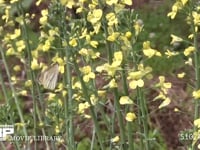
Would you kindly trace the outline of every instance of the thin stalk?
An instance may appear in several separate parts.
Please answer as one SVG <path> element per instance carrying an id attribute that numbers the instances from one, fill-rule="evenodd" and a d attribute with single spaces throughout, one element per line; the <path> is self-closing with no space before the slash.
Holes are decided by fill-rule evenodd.
<path id="1" fill-rule="evenodd" d="M 194 46 L 196 50 L 194 53 L 194 57 L 195 73 L 195 78 L 196 82 L 194 83 L 196 83 L 195 88 L 197 90 L 199 90 L 200 86 L 200 71 L 199 64 L 200 66 L 199 59 L 199 53 L 197 45 L 197 36 L 194 32 Z M 194 119 L 200 118 L 199 117 L 199 109 L 200 105 L 199 100 L 194 99 L 196 100 L 194 100 L 195 104 L 195 110 Z"/>
<path id="2" fill-rule="evenodd" d="M 138 111 L 138 117 L 139 115 L 138 120 L 139 131 L 140 137 L 140 142 L 139 146 L 141 150 L 145 149 L 144 148 L 143 141 L 143 137 L 141 135 L 143 132 L 142 117 L 142 115 L 140 107 L 141 103 L 140 98 L 140 93 L 138 88 L 136 89 L 137 93 L 137 106 L 139 106 Z"/>
<path id="3" fill-rule="evenodd" d="M 119 124 L 120 131 L 121 145 L 122 149 L 125 150 L 127 149 L 127 147 L 125 139 L 125 131 L 124 127 L 123 120 L 122 116 L 121 111 L 119 100 L 119 97 L 117 88 L 115 88 L 113 89 L 114 95 L 115 108 Z"/>
<path id="4" fill-rule="evenodd" d="M 23 125 L 23 132 L 26 137 L 27 135 L 27 130 L 26 130 L 24 118 L 21 110 L 18 97 L 14 87 L 11 80 L 11 76 L 9 70 L 6 59 L 4 55 L 2 47 L 0 47 L 1 56 L 5 67 L 6 73 L 8 77 L 8 81 L 11 89 L 12 95 L 13 99 L 14 97 L 14 102 L 15 102 L 18 114 L 20 118 L 20 120 Z"/>
<path id="5" fill-rule="evenodd" d="M 9 99 L 6 91 L 5 82 L 3 80 L 3 76 L 2 75 L 3 71 L 1 70 L 1 66 L 0 68 L 0 80 L 1 86 L 4 96 L 5 99 L 7 104 L 9 104 Z"/>
<path id="6" fill-rule="evenodd" d="M 95 135 L 95 129 L 93 129 L 92 136 L 91 144 L 90 149 L 91 150 L 95 149 L 94 148 Z"/>
<path id="7" fill-rule="evenodd" d="M 17 3 L 19 4 L 17 8 L 18 8 L 18 12 L 20 12 L 23 17 L 22 16 L 23 25 L 20 27 L 22 27 L 23 35 L 24 39 L 26 43 L 26 48 L 28 63 L 28 69 L 26 70 L 30 70 L 28 72 L 28 78 L 32 80 L 30 81 L 33 81 L 33 85 L 31 89 L 31 93 L 33 101 L 33 112 L 34 128 L 33 135 L 36 136 L 37 136 L 37 130 L 36 132 L 37 124 L 37 104 L 38 106 L 36 99 L 35 95 L 36 95 L 34 90 L 35 88 L 35 76 L 34 72 L 30 69 L 32 59 L 31 48 L 29 40 L 30 40 L 29 36 L 26 22 L 25 18 L 25 14 L 23 10 L 23 7 L 21 2 Z M 34 149 L 37 150 L 37 142 L 34 142 Z M 40 105 L 43 106 L 42 103 L 41 99 L 39 99 L 40 101 Z"/>
<path id="8" fill-rule="evenodd" d="M 0 81 L 4 96 L 4 97 L 6 101 L 6 105 L 7 103 L 10 107 L 11 104 L 8 96 L 6 91 L 5 82 L 3 80 L 3 76 L 2 75 L 3 71 L 1 70 L 1 66 L 0 68 Z M 14 120 L 12 115 L 9 116 L 11 116 L 10 120 L 11 118 L 12 124 L 14 124 L 14 121 L 12 120 Z M 16 141 L 14 141 L 17 146 L 18 147 L 19 147 L 19 143 L 16 139 Z M 1 146 L 3 144 L 1 141 Z"/>
<path id="9" fill-rule="evenodd" d="M 197 35 L 195 31 L 194 26 L 193 27 L 193 32 L 194 38 L 193 43 L 196 50 L 194 53 L 194 58 L 195 74 L 195 90 L 199 90 L 200 86 L 200 71 L 199 64 L 200 66 L 199 58 L 199 54 L 197 42 Z M 195 103 L 194 110 L 194 120 L 198 119 L 200 115 L 199 113 L 200 107 L 199 109 L 200 105 L 199 99 L 194 99 L 194 105 Z M 193 129 L 194 131 L 195 133 L 198 129 L 195 125 Z M 192 144 L 192 150 L 195 150 L 195 144 Z"/>
<path id="10" fill-rule="evenodd" d="M 77 63 L 76 62 L 74 55 L 72 55 L 73 59 L 73 65 L 74 63 L 75 70 L 77 74 L 82 87 L 83 94 L 87 102 L 89 103 L 90 107 L 89 107 L 91 115 L 92 118 L 95 126 L 95 130 L 97 134 L 98 140 L 99 143 L 102 150 L 105 150 L 103 143 L 102 144 L 103 140 L 102 135 L 101 135 L 99 126 L 96 115 L 95 114 L 94 107 L 91 102 L 90 99 L 90 97 L 87 90 L 87 86 L 86 86 L 84 81 L 83 80 L 82 76 Z"/>
<path id="11" fill-rule="evenodd" d="M 120 137 L 122 149 L 126 149 L 126 144 L 125 131 L 123 121 L 122 115 L 120 111 L 121 111 L 120 108 L 121 110 L 120 106 L 119 101 L 118 89 L 116 88 L 113 89 L 114 97 L 115 108 L 117 115 L 117 116 L 119 123 L 120 133 Z M 106 47 L 108 59 L 109 64 L 113 63 L 112 62 L 113 54 L 111 48 L 111 43 L 108 42 L 107 39 L 105 39 L 106 42 Z M 105 20 L 105 15 L 103 18 L 103 23 L 101 24 L 103 24 L 102 28 L 103 27 L 105 35 L 105 38 L 108 36 L 108 33 L 105 22 L 106 18 Z"/>
<path id="12" fill-rule="evenodd" d="M 115 130 L 115 125 L 116 113 L 114 113 L 112 114 L 111 123 L 111 132 L 110 130 L 111 134 L 111 138 L 115 137 L 114 136 Z M 110 146 L 109 149 L 112 150 L 113 150 L 113 144 L 114 143 L 110 142 Z"/>
<path id="13" fill-rule="evenodd" d="M 71 68 L 70 63 L 67 63 L 66 66 L 67 83 L 68 97 L 67 101 L 65 103 L 65 112 L 66 118 L 68 117 L 69 119 L 69 130 L 68 128 L 69 132 L 68 131 L 69 138 L 69 149 L 73 150 L 75 149 L 74 136 L 73 118 L 72 110 L 73 108 L 73 102 L 72 95 L 73 97 L 72 85 L 72 81 Z M 66 53 L 67 60 L 70 60 L 70 54 L 69 49 L 65 49 Z M 66 123 L 68 123 L 67 118 L 66 120 Z"/>
<path id="14" fill-rule="evenodd" d="M 132 124 L 133 126 L 132 122 L 128 122 L 127 124 L 128 128 L 128 138 L 129 150 L 134 150 L 133 140 L 132 131 L 133 133 L 132 128 Z M 127 95 L 129 95 L 127 82 L 126 78 L 126 74 L 124 64 L 123 62 L 122 67 L 122 79 L 123 87 L 125 95 L 129 96 Z M 125 112 L 126 114 L 128 109 L 128 112 L 130 110 L 130 106 L 127 106 Z"/>
<path id="15" fill-rule="evenodd" d="M 143 131 L 144 139 L 144 143 L 143 141 L 145 148 L 145 150 L 149 150 L 149 146 L 148 131 L 148 124 L 147 111 L 148 113 L 146 105 L 146 100 L 145 100 L 143 92 L 141 88 L 138 88 L 138 93 L 139 101 L 141 101 L 139 106 L 141 111 L 142 117 L 142 123 Z"/>
<path id="16" fill-rule="evenodd" d="M 65 99 L 64 106 L 66 125 L 66 134 L 67 134 L 69 138 L 68 141 L 69 149 L 71 150 L 75 150 L 74 132 L 73 115 L 73 98 L 72 79 L 71 69 L 71 65 L 69 61 L 70 61 L 71 53 L 69 49 L 67 47 L 65 50 L 64 48 L 65 54 L 63 55 L 65 55 L 67 59 L 66 66 L 66 71 L 65 76 L 66 74 L 66 79 L 65 78 L 64 81 L 66 80 L 67 83 L 67 89 L 68 93 L 66 98 Z M 61 4 L 59 5 L 61 9 L 62 10 L 63 10 L 60 17 L 61 27 L 62 30 L 64 34 L 63 33 L 63 38 L 66 39 L 67 39 L 67 34 L 66 36 L 67 30 L 66 15 L 67 10 Z"/>

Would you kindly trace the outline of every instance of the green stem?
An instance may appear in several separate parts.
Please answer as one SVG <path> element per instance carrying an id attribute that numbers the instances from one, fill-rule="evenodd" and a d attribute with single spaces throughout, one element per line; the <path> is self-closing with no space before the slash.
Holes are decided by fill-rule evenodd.
<path id="1" fill-rule="evenodd" d="M 0 47 L 1 56 L 5 67 L 6 73 L 8 77 L 8 81 L 11 89 L 12 95 L 12 96 L 14 99 L 14 101 L 16 105 L 19 117 L 20 117 L 20 120 L 23 125 L 23 132 L 26 137 L 27 135 L 27 130 L 26 130 L 24 118 L 21 110 L 18 97 L 14 87 L 11 80 L 11 76 L 9 70 L 6 59 L 4 55 L 2 47 Z"/>
<path id="2" fill-rule="evenodd" d="M 5 100 L 6 100 L 6 104 L 10 106 L 13 105 L 9 102 L 11 102 L 9 99 L 9 98 L 6 91 L 5 82 L 4 82 L 2 74 L 4 72 L 1 70 L 1 66 L 0 69 L 0 81 L 4 96 Z M 10 117 L 12 124 L 14 124 L 14 120 L 13 115 L 10 115 Z M 14 141 L 16 146 L 19 147 L 19 142 L 18 141 Z M 1 145 L 4 145 L 2 147 L 5 145 L 1 142 Z M 8 124 L 8 123 L 4 122 L 7 124 Z M 9 122 L 10 125 L 10 120 Z M 8 113 L 10 113 L 9 111 Z"/>
<path id="3" fill-rule="evenodd" d="M 117 115 L 117 119 L 118 117 L 120 131 L 121 145 L 122 149 L 125 150 L 127 149 L 127 147 L 125 139 L 125 131 L 123 121 L 122 115 L 120 111 L 121 111 L 119 100 L 119 97 L 117 88 L 115 88 L 113 89 L 114 95 L 115 108 Z"/>
<path id="4" fill-rule="evenodd" d="M 194 46 L 196 50 L 194 54 L 194 58 L 195 72 L 195 78 L 196 82 L 195 89 L 198 90 L 199 90 L 200 86 L 200 72 L 199 63 L 200 65 L 199 60 L 199 53 L 197 45 L 197 37 L 195 32 L 194 34 Z M 200 118 L 199 117 L 199 109 L 200 105 L 199 100 L 195 100 L 197 99 L 193 100 L 195 101 L 195 112 L 194 119 Z"/>
<path id="5" fill-rule="evenodd" d="M 72 80 L 71 71 L 70 73 L 71 68 L 70 63 L 67 62 L 66 66 L 67 82 L 68 95 L 68 99 L 65 103 L 65 114 L 67 118 L 68 116 L 69 120 L 69 127 L 68 131 L 69 129 L 68 135 L 70 135 L 69 144 L 69 149 L 73 150 L 75 149 L 74 136 L 73 119 L 72 108 L 73 110 L 73 102 L 72 95 L 73 97 L 72 84 Z M 64 50 L 66 51 L 66 56 L 68 61 L 70 60 L 70 56 L 69 52 L 70 53 L 69 49 Z M 68 123 L 67 119 L 66 118 L 66 123 Z"/>
<path id="6" fill-rule="evenodd" d="M 143 137 L 141 136 L 143 132 L 142 117 L 143 117 L 142 114 L 140 107 L 141 105 L 140 93 L 139 88 L 136 89 L 137 93 L 137 106 L 139 106 L 138 115 L 139 116 L 138 119 L 139 132 L 140 136 L 140 149 L 143 150 L 144 148 L 143 141 Z"/>
<path id="7" fill-rule="evenodd" d="M 103 140 L 102 135 L 101 135 L 99 126 L 96 115 L 95 114 L 94 107 L 91 102 L 90 99 L 90 97 L 88 93 L 87 86 L 86 86 L 84 81 L 83 80 L 82 76 L 77 63 L 76 64 L 76 60 L 73 54 L 72 53 L 74 68 L 75 66 L 75 70 L 78 76 L 79 80 L 81 84 L 83 93 L 86 100 L 89 104 L 90 105 L 89 109 L 90 109 L 91 116 L 93 120 L 95 126 L 95 130 L 97 134 L 98 140 L 99 143 L 102 150 L 105 150 L 103 143 L 102 144 Z"/>
<path id="8" fill-rule="evenodd" d="M 133 133 L 132 128 L 132 124 L 133 126 L 132 122 L 129 122 L 127 123 L 128 127 L 128 136 L 129 150 L 134 150 L 133 140 L 132 131 Z M 127 97 L 129 95 L 127 82 L 126 77 L 126 73 L 124 63 L 122 65 L 122 80 L 124 92 Z M 128 110 L 129 112 L 130 110 L 130 106 L 127 106 L 125 112 L 126 114 Z"/>
<path id="9" fill-rule="evenodd" d="M 149 145 L 148 130 L 148 118 L 147 116 L 148 112 L 146 104 L 146 100 L 145 100 L 143 92 L 141 88 L 137 88 L 138 92 L 138 98 L 140 102 L 139 109 L 140 107 L 141 114 L 142 115 L 140 115 L 142 119 L 141 118 L 143 130 L 142 133 L 144 136 L 144 141 L 143 143 L 143 138 L 141 138 L 142 142 L 142 145 L 144 142 L 145 150 L 149 150 Z"/>
<path id="10" fill-rule="evenodd" d="M 117 115 L 117 116 L 119 123 L 120 133 L 120 137 L 122 149 L 126 149 L 126 144 L 125 131 L 123 121 L 122 115 L 120 111 L 121 110 L 120 106 L 119 101 L 118 89 L 116 88 L 113 89 L 114 97 L 115 108 Z M 113 63 L 112 62 L 113 54 L 111 48 L 111 43 L 108 42 L 107 39 L 104 40 L 106 41 L 106 45 L 108 60 L 109 64 Z M 108 34 L 107 28 L 105 22 L 106 20 L 104 15 L 103 18 L 103 24 L 102 22 L 103 26 L 101 27 L 103 27 L 105 35 L 105 39 L 106 38 L 107 38 Z"/>
<path id="11" fill-rule="evenodd" d="M 72 99 L 73 94 L 72 83 L 71 66 L 70 61 L 71 53 L 69 49 L 70 48 L 66 48 L 65 50 L 64 48 L 64 55 L 65 55 L 67 59 L 66 66 L 66 71 L 65 75 L 66 77 L 64 80 L 64 82 L 67 82 L 67 89 L 68 93 L 66 99 L 65 97 L 64 106 L 65 116 L 66 130 L 66 134 L 69 135 L 69 138 L 67 142 L 70 150 L 75 150 L 74 132 L 73 117 L 73 97 Z M 62 6 L 64 5 L 60 4 L 59 5 L 60 9 L 62 13 L 61 13 L 60 17 L 60 21 L 61 27 L 60 25 L 61 30 L 64 33 L 62 38 L 66 40 L 67 40 L 67 34 L 66 36 L 67 31 L 67 27 L 68 25 L 66 22 L 66 18 L 67 10 L 65 9 L 68 9 Z M 67 141 L 67 138 L 66 139 Z"/>
<path id="12" fill-rule="evenodd" d="M 193 30 L 194 38 L 194 46 L 196 50 L 194 53 L 194 58 L 195 74 L 195 90 L 199 90 L 200 88 L 200 72 L 199 63 L 200 65 L 199 60 L 199 53 L 197 43 L 197 35 L 195 31 L 196 30 Z M 195 108 L 193 109 L 195 109 L 194 112 L 194 120 L 198 119 L 199 117 L 199 110 L 200 104 L 199 99 L 194 99 Z M 198 129 L 195 125 L 194 127 L 194 131 L 195 133 Z M 192 150 L 195 150 L 195 144 L 193 145 L 192 143 Z"/>

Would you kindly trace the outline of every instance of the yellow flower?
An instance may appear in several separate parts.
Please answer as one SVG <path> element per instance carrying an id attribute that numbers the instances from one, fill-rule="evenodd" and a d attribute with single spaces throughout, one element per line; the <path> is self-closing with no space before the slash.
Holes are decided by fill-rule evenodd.
<path id="1" fill-rule="evenodd" d="M 80 49 L 79 54 L 83 56 L 87 56 L 89 54 L 87 49 L 85 48 L 81 48 L 81 51 Z"/>
<path id="2" fill-rule="evenodd" d="M 62 96 L 65 97 L 66 97 L 67 93 L 67 91 L 66 90 L 62 90 Z"/>
<path id="3" fill-rule="evenodd" d="M 69 41 L 69 45 L 73 46 L 71 47 L 76 47 L 77 45 L 78 44 L 76 39 L 74 38 Z"/>
<path id="4" fill-rule="evenodd" d="M 173 6 L 172 9 L 173 10 L 166 15 L 172 19 L 174 19 L 176 15 L 178 10 L 177 6 Z"/>
<path id="5" fill-rule="evenodd" d="M 118 0 L 106 0 L 106 4 L 110 6 L 114 4 L 117 4 L 118 2 Z"/>
<path id="6" fill-rule="evenodd" d="M 193 39 L 194 38 L 194 34 L 190 34 L 188 37 L 189 39 Z"/>
<path id="7" fill-rule="evenodd" d="M 48 100 L 54 100 L 56 96 L 56 95 L 57 94 L 53 93 L 50 92 L 48 96 Z"/>
<path id="8" fill-rule="evenodd" d="M 11 35 L 10 38 L 10 39 L 14 40 L 12 39 L 15 39 L 21 35 L 21 30 L 19 29 L 15 29 L 14 32 L 15 33 Z"/>
<path id="9" fill-rule="evenodd" d="M 104 97 L 106 94 L 106 90 L 98 90 L 98 92 L 97 92 L 99 97 Z"/>
<path id="10" fill-rule="evenodd" d="M 26 46 L 24 41 L 22 40 L 16 42 L 17 50 L 18 52 L 22 52 L 22 50 L 24 50 Z"/>
<path id="11" fill-rule="evenodd" d="M 17 72 L 21 71 L 21 66 L 19 65 L 15 65 L 13 68 L 13 70 Z"/>
<path id="12" fill-rule="evenodd" d="M 15 54 L 15 51 L 13 47 L 9 47 L 6 52 L 6 56 L 10 56 Z"/>
<path id="13" fill-rule="evenodd" d="M 58 99 L 57 101 L 58 105 L 62 107 L 63 105 L 63 103 L 61 99 Z"/>
<path id="14" fill-rule="evenodd" d="M 199 118 L 195 120 L 194 121 L 194 125 L 199 128 L 200 128 L 200 118 Z"/>
<path id="15" fill-rule="evenodd" d="M 170 87 L 171 89 L 171 85 L 172 86 L 170 82 L 165 82 L 167 83 L 163 83 L 163 88 L 169 89 Z"/>
<path id="16" fill-rule="evenodd" d="M 194 23 L 194 25 L 198 25 L 196 26 L 200 25 L 200 14 L 196 12 L 192 12 L 193 19 Z"/>
<path id="17" fill-rule="evenodd" d="M 159 95 L 154 98 L 153 101 L 160 99 L 165 100 L 167 98 L 162 91 L 161 93 L 160 91 Z"/>
<path id="18" fill-rule="evenodd" d="M 25 87 L 31 87 L 32 85 L 32 80 L 27 80 L 25 83 Z"/>
<path id="19" fill-rule="evenodd" d="M 132 104 L 133 104 L 133 101 L 127 96 L 121 96 L 119 101 L 121 105 Z"/>
<path id="20" fill-rule="evenodd" d="M 179 54 L 178 52 L 173 52 L 167 49 L 167 53 L 166 51 L 165 54 L 167 57 L 168 58 L 173 57 L 171 56 L 175 56 Z"/>
<path id="21" fill-rule="evenodd" d="M 113 143 L 118 142 L 120 138 L 118 137 L 120 136 L 115 136 L 115 137 L 111 139 L 112 144 Z"/>
<path id="22" fill-rule="evenodd" d="M 42 50 L 45 52 L 49 50 L 51 46 L 51 44 L 50 40 L 46 40 L 44 45 L 42 46 Z"/>
<path id="23" fill-rule="evenodd" d="M 25 90 L 23 90 L 19 92 L 19 95 L 26 96 L 28 95 L 28 92 Z"/>
<path id="24" fill-rule="evenodd" d="M 129 83 L 129 87 L 132 89 L 136 89 L 138 87 L 143 87 L 144 85 L 144 81 L 141 79 L 137 80 L 133 80 Z"/>
<path id="25" fill-rule="evenodd" d="M 126 119 L 128 122 L 132 122 L 133 121 L 137 118 L 135 114 L 135 113 L 130 112 L 126 114 Z"/>
<path id="26" fill-rule="evenodd" d="M 116 79 L 112 79 L 109 83 L 109 87 L 111 88 L 115 88 L 119 86 L 117 84 L 115 80 Z"/>
<path id="27" fill-rule="evenodd" d="M 176 107 L 175 109 L 174 107 L 174 112 L 180 112 L 180 110 Z"/>
<path id="28" fill-rule="evenodd" d="M 156 50 L 151 48 L 150 45 L 150 41 L 147 41 L 143 43 L 143 54 L 149 58 L 153 57 L 154 55 L 159 56 L 161 56 L 161 53 Z"/>
<path id="29" fill-rule="evenodd" d="M 80 82 L 78 81 L 74 83 L 72 87 L 72 89 L 81 89 L 82 87 Z"/>
<path id="30" fill-rule="evenodd" d="M 90 79 L 94 79 L 95 77 L 95 75 L 92 71 L 91 67 L 90 66 L 86 66 L 80 69 L 83 74 L 84 74 L 83 79 L 85 82 L 89 82 Z"/>
<path id="31" fill-rule="evenodd" d="M 159 76 L 159 80 L 160 80 L 159 84 L 156 86 L 159 86 L 165 88 L 171 88 L 171 83 L 169 82 L 165 82 L 165 77 L 163 76 Z"/>
<path id="32" fill-rule="evenodd" d="M 10 35 L 10 39 L 12 40 L 18 38 L 21 34 L 21 30 L 19 29 L 15 29 L 14 34 Z"/>
<path id="33" fill-rule="evenodd" d="M 129 31 L 125 33 L 125 36 L 129 39 L 130 39 L 132 35 L 133 34 Z"/>
<path id="34" fill-rule="evenodd" d="M 39 23 L 43 26 L 47 24 L 48 20 L 48 11 L 49 10 L 45 9 L 41 11 L 42 16 L 39 21 Z"/>
<path id="35" fill-rule="evenodd" d="M 118 24 L 118 20 L 115 15 L 114 13 L 108 13 L 106 16 L 106 18 L 108 22 L 108 26 L 118 25 L 116 24 Z"/>
<path id="36" fill-rule="evenodd" d="M 178 74 L 177 75 L 178 78 L 183 78 L 185 76 L 185 72 L 183 72 Z"/>
<path id="37" fill-rule="evenodd" d="M 2 20 L 6 20 L 5 21 L 7 24 L 10 17 L 10 12 L 11 6 L 7 6 L 4 13 L 6 15 L 2 15 Z"/>
<path id="38" fill-rule="evenodd" d="M 192 94 L 195 99 L 199 99 L 200 97 L 200 90 L 196 90 L 198 91 L 193 91 L 193 93 Z"/>
<path id="39" fill-rule="evenodd" d="M 183 39 L 179 37 L 172 34 L 171 35 L 172 41 L 169 43 L 172 44 L 179 42 L 182 42 L 183 40 Z"/>
<path id="40" fill-rule="evenodd" d="M 107 40 L 111 42 L 115 41 L 119 36 L 121 34 L 118 32 L 113 32 L 112 34 L 107 37 Z"/>
<path id="41" fill-rule="evenodd" d="M 129 72 L 128 75 L 127 79 L 132 79 L 137 80 L 143 77 L 143 75 L 142 71 L 135 71 L 133 72 Z"/>
<path id="42" fill-rule="evenodd" d="M 95 48 L 97 48 L 98 44 L 98 42 L 96 41 L 90 41 L 90 45 Z"/>
<path id="43" fill-rule="evenodd" d="M 37 6 L 39 6 L 42 1 L 43 0 L 37 0 L 36 5 Z"/>
<path id="44" fill-rule="evenodd" d="M 36 70 L 40 68 L 38 63 L 37 59 L 33 58 L 33 60 L 31 62 L 31 68 L 32 70 Z"/>
<path id="45" fill-rule="evenodd" d="M 181 1 L 184 7 L 184 5 L 189 1 L 187 0 L 181 0 Z"/>
<path id="46" fill-rule="evenodd" d="M 132 4 L 132 0 L 122 0 L 122 2 L 123 4 L 131 6 Z"/>
<path id="47" fill-rule="evenodd" d="M 187 62 L 186 60 L 185 63 L 186 64 L 190 66 L 194 65 L 192 63 L 192 58 L 188 58 Z"/>
<path id="48" fill-rule="evenodd" d="M 116 52 L 114 53 L 114 57 L 113 62 L 111 66 L 116 67 L 120 66 L 121 63 L 123 59 L 123 55 L 121 51 Z"/>
<path id="49" fill-rule="evenodd" d="M 93 11 L 89 12 L 87 16 L 87 20 L 93 24 L 97 23 L 101 18 L 103 13 L 101 9 L 94 9 Z"/>
<path id="50" fill-rule="evenodd" d="M 19 122 L 17 123 L 15 123 L 15 127 L 16 125 L 18 129 L 21 127 L 23 127 L 27 124 Z"/>
<path id="51" fill-rule="evenodd" d="M 12 4 L 18 2 L 20 0 L 10 0 L 11 5 Z"/>
<path id="52" fill-rule="evenodd" d="M 91 66 L 84 66 L 84 67 L 80 69 L 82 73 L 87 74 L 89 74 L 91 71 Z"/>
<path id="53" fill-rule="evenodd" d="M 150 58 L 155 55 L 155 50 L 153 49 L 143 49 L 143 51 L 144 55 Z"/>
<path id="54" fill-rule="evenodd" d="M 160 109 L 164 107 L 165 107 L 170 104 L 171 100 L 169 98 L 165 98 L 167 99 L 163 99 L 165 100 L 160 104 L 158 108 Z"/>
<path id="55" fill-rule="evenodd" d="M 98 99 L 93 93 L 90 97 L 90 100 L 92 105 L 96 105 L 96 104 L 98 100 Z"/>
<path id="56" fill-rule="evenodd" d="M 55 128 L 55 132 L 56 134 L 60 133 L 60 128 L 59 130 L 58 124 Z"/>
<path id="57" fill-rule="evenodd" d="M 91 116 L 87 114 L 84 114 L 84 118 L 89 119 L 91 118 Z"/>
<path id="58" fill-rule="evenodd" d="M 86 103 L 79 103 L 78 109 L 78 113 L 84 113 L 84 110 L 90 107 L 91 106 L 87 103 L 89 102 L 84 102 Z"/>
<path id="59" fill-rule="evenodd" d="M 194 46 L 190 46 L 184 50 L 184 55 L 187 56 L 189 55 L 196 50 Z"/>
<path id="60" fill-rule="evenodd" d="M 39 122 L 38 125 L 40 127 L 44 127 L 44 123 L 43 122 Z"/>
<path id="61" fill-rule="evenodd" d="M 182 4 L 186 4 L 186 0 L 180 0 L 182 1 L 177 1 L 173 4 L 171 12 L 170 12 L 166 15 L 172 19 L 174 19 L 178 11 L 178 10 L 182 9 L 184 5 Z"/>

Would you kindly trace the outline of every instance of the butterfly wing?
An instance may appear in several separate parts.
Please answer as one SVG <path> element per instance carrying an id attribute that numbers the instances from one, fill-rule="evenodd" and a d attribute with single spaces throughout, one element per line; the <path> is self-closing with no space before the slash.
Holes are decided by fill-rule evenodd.
<path id="1" fill-rule="evenodd" d="M 53 65 L 45 70 L 40 74 L 39 79 L 40 85 L 41 83 L 44 87 L 44 88 L 53 90 L 54 89 L 55 89 L 58 78 L 59 72 L 59 66 L 57 63 Z"/>

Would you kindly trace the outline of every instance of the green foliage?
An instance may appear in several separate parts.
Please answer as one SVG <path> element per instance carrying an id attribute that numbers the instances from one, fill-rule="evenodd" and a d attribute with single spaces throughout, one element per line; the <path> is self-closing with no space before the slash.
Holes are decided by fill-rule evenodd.
<path id="1" fill-rule="evenodd" d="M 2 35 L 2 45 L 0 48 L 2 63 L 6 71 L 4 72 L 7 76 L 6 83 L 8 83 L 10 88 L 7 92 L 12 94 L 7 98 L 5 98 L 5 105 L 2 105 L 0 111 L 0 123 L 4 124 L 4 122 L 11 124 L 17 123 L 17 134 L 28 136 L 29 132 L 34 136 L 42 134 L 46 136 L 61 135 L 62 139 L 53 143 L 59 147 L 66 147 L 71 150 L 102 149 L 117 149 L 124 150 L 128 149 L 133 150 L 138 149 L 145 150 L 168 149 L 161 135 L 157 129 L 149 129 L 149 120 L 150 113 L 147 104 L 149 99 L 163 100 L 158 109 L 168 106 L 171 99 L 169 90 L 173 85 L 165 80 L 165 76 L 158 76 L 165 74 L 171 74 L 177 69 L 185 67 L 183 52 L 185 46 L 189 46 L 190 42 L 184 43 L 177 46 L 169 44 L 171 40 L 170 34 L 178 30 L 185 30 L 189 27 L 187 25 L 177 26 L 177 23 L 182 25 L 182 16 L 175 21 L 171 21 L 166 16 L 169 9 L 169 0 L 162 5 L 153 8 L 152 6 L 137 10 L 126 9 L 125 5 L 131 5 L 129 1 L 87 1 L 74 4 L 67 1 L 51 1 L 47 8 L 42 8 L 41 15 L 37 16 L 40 24 L 36 34 L 32 29 L 29 15 L 26 15 L 24 11 L 30 6 L 31 1 L 17 1 L 5 3 L 10 7 L 1 7 L 12 14 L 5 14 L 1 22 L 6 24 L 1 27 Z M 22 101 L 27 98 L 32 101 L 33 105 L 29 108 L 30 112 L 24 111 L 23 107 L 27 105 Z M 175 56 L 168 57 L 165 53 L 167 49 L 180 53 Z M 157 90 L 155 94 L 159 94 L 156 98 L 146 93 L 151 93 L 151 86 Z M 152 83 L 152 75 L 160 81 L 154 85 L 146 85 L 146 83 Z M 56 71 L 44 64 L 56 63 Z M 30 150 L 30 143 L 25 141 L 23 146 Z M 183 38 L 189 33 L 175 32 Z M 58 149 L 46 142 L 46 146 L 52 146 L 53 150 Z M 16 64 L 20 64 L 19 69 L 14 69 Z M 61 76 L 57 83 L 58 71 Z M 39 84 L 38 79 L 43 82 Z M 80 14 L 73 11 L 80 11 Z M 17 13 L 17 20 L 14 13 Z M 195 67 L 199 63 L 195 62 Z M 53 82 L 55 86 L 50 86 Z M 3 88 L 4 82 L 1 83 Z M 36 148 L 39 146 L 35 143 Z M 198 57 L 194 60 L 198 61 Z"/>

